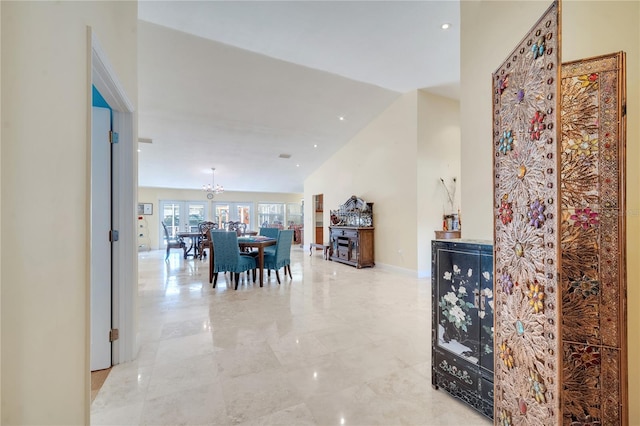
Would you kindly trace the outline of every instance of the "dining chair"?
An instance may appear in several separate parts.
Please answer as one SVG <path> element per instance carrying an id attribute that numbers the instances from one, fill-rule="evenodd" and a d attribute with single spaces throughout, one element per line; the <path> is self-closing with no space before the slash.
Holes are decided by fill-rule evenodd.
<path id="1" fill-rule="evenodd" d="M 243 255 L 239 252 L 238 238 L 235 231 L 227 232 L 224 231 L 210 230 L 210 236 L 212 244 L 212 251 L 213 255 L 210 261 L 210 283 L 213 282 L 213 288 L 216 287 L 218 272 L 229 272 L 231 275 L 231 281 L 235 280 L 235 288 L 237 291 L 241 272 L 253 271 L 253 281 L 255 284 L 257 263 L 255 257 Z"/>
<path id="2" fill-rule="evenodd" d="M 259 230 L 259 235 L 271 238 L 277 239 L 280 231 L 278 228 L 274 227 L 260 227 Z M 264 248 L 264 252 L 265 254 L 269 253 L 274 254 L 276 249 L 276 245 L 272 246 L 269 246 Z"/>
<path id="3" fill-rule="evenodd" d="M 244 232 L 246 229 L 246 225 L 240 221 L 236 222 L 232 221 L 227 222 L 227 231 L 235 231 L 236 235 L 240 236 L 245 233 Z"/>
<path id="4" fill-rule="evenodd" d="M 180 248 L 184 251 L 186 248 L 186 244 L 182 238 L 176 237 L 171 237 L 165 224 L 161 222 L 163 227 L 167 246 L 165 260 L 169 259 L 168 258 L 170 253 L 170 249 L 175 248 Z"/>
<path id="5" fill-rule="evenodd" d="M 259 235 L 268 237 L 273 238 L 277 238 L 280 230 L 278 228 L 272 227 L 260 227 L 259 230 Z"/>
<path id="6" fill-rule="evenodd" d="M 280 230 L 278 234 L 276 248 L 274 253 L 267 253 L 265 249 L 264 258 L 264 269 L 271 270 L 275 270 L 278 283 L 279 285 L 281 282 L 278 270 L 284 266 L 285 277 L 288 271 L 290 278 L 292 278 L 290 267 L 291 259 L 291 248 L 293 237 L 293 230 Z"/>
<path id="7" fill-rule="evenodd" d="M 219 227 L 218 223 L 207 221 L 198 223 L 198 231 L 201 235 L 199 243 L 199 258 L 201 259 L 207 255 L 205 249 L 209 248 L 210 244 L 210 229 L 218 229 Z"/>

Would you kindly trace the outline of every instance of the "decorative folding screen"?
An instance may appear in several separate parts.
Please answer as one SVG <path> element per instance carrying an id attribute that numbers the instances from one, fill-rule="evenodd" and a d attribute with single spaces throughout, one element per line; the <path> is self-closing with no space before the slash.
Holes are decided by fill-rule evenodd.
<path id="1" fill-rule="evenodd" d="M 558 185 L 559 177 L 558 154 L 559 106 L 558 85 L 560 80 L 559 29 L 559 4 L 554 2 L 519 45 L 493 75 L 494 208 L 495 292 L 496 297 L 495 328 L 495 423 L 502 424 L 556 425 L 560 423 L 559 400 L 560 366 L 558 362 L 560 352 L 558 282 L 558 218 L 559 214 Z"/>
<path id="2" fill-rule="evenodd" d="M 628 424 L 625 223 L 625 55 L 620 53 L 560 65 L 559 46 L 560 5 L 555 1 L 493 76 L 494 210 L 495 288 L 495 420 L 496 424 L 566 425 Z"/>
<path id="3" fill-rule="evenodd" d="M 622 52 L 612 55 L 562 64 L 562 90 L 561 212 L 562 268 L 560 288 L 562 292 L 563 424 L 627 424 L 626 347 L 626 316 L 625 215 L 625 75 L 625 57 Z"/>

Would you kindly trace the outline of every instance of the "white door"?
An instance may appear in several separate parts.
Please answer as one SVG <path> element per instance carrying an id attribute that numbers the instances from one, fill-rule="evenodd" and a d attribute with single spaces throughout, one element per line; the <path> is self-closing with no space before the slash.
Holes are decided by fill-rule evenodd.
<path id="1" fill-rule="evenodd" d="M 91 249 L 90 253 L 91 275 L 91 351 L 90 355 L 91 365 L 91 371 L 103 369 L 111 367 L 111 343 L 109 337 L 111 326 L 111 245 L 109 235 L 111 228 L 111 148 L 109 138 L 109 132 L 111 128 L 110 111 L 105 108 L 92 107 L 91 173 Z"/>

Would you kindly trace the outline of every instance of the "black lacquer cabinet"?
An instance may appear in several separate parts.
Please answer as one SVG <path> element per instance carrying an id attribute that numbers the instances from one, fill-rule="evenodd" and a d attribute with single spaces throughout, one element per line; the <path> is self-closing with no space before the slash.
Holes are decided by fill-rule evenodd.
<path id="1" fill-rule="evenodd" d="M 493 314 L 494 310 L 493 293 L 493 247 L 490 241 L 468 240 L 432 240 L 432 384 L 434 388 L 445 390 L 456 398 L 476 409 L 489 418 L 493 418 Z"/>

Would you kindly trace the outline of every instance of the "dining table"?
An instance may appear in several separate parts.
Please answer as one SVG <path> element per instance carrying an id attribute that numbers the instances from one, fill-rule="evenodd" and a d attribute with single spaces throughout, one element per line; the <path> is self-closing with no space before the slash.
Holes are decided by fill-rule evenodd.
<path id="1" fill-rule="evenodd" d="M 187 249 L 186 245 L 184 248 L 184 259 L 187 259 L 188 256 L 193 256 L 194 260 L 198 257 L 198 253 L 200 242 L 203 237 L 202 232 L 190 231 L 183 231 L 178 233 L 177 231 L 176 236 L 183 239 L 187 237 L 190 241 L 190 245 Z"/>
<path id="2" fill-rule="evenodd" d="M 263 279 L 264 259 L 264 248 L 270 246 L 277 244 L 277 239 L 256 235 L 247 236 L 238 237 L 239 250 L 243 250 L 247 248 L 258 248 L 258 255 L 257 257 L 259 273 L 259 279 L 260 287 L 263 287 L 264 277 Z M 211 255 L 209 257 L 209 279 L 212 283 L 214 264 L 214 248 L 211 243 L 209 247 L 211 251 Z"/>

